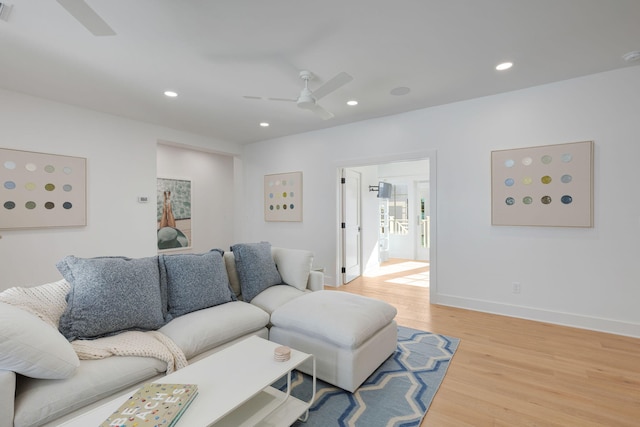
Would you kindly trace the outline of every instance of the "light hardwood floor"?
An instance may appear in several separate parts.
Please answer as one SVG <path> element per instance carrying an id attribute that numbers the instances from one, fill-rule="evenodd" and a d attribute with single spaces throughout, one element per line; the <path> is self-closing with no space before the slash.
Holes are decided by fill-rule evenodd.
<path id="1" fill-rule="evenodd" d="M 389 279 L 428 270 L 424 268 L 372 278 L 361 277 L 341 287 L 328 289 L 374 297 L 387 301 L 398 309 L 397 322 L 401 325 L 460 338 L 461 342 L 442 384 L 420 427 L 460 427 L 573 426 L 580 427 L 599 426 L 622 427 L 640 426 L 640 339 L 608 334 L 430 304 L 428 288 L 390 283 Z"/>

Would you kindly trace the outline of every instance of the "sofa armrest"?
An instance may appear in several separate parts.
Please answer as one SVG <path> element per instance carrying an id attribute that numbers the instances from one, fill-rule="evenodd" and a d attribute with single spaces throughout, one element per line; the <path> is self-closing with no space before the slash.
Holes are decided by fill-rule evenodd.
<path id="1" fill-rule="evenodd" d="M 0 415 L 0 427 L 13 427 L 15 394 L 16 374 L 12 371 L 4 370 L 0 370 Z"/>
<path id="2" fill-rule="evenodd" d="M 307 289 L 314 291 L 324 290 L 324 274 L 322 271 L 312 270 L 310 272 L 307 284 Z"/>

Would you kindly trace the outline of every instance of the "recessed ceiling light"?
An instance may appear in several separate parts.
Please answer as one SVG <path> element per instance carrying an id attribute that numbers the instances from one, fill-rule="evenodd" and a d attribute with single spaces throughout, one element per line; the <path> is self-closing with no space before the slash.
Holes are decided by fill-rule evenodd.
<path id="1" fill-rule="evenodd" d="M 496 70 L 501 71 L 507 70 L 511 68 L 513 65 L 513 63 L 511 62 L 505 62 L 501 63 L 496 66 Z"/>
<path id="2" fill-rule="evenodd" d="M 168 90 L 164 92 L 164 95 L 168 97 L 176 97 L 178 96 L 177 92 Z"/>
<path id="3" fill-rule="evenodd" d="M 390 95 L 391 94 L 395 96 L 402 96 L 407 94 L 410 92 L 410 88 L 406 87 L 396 87 L 390 91 Z"/>
<path id="4" fill-rule="evenodd" d="M 348 102 L 347 100 L 347 105 L 351 106 L 355 106 L 358 105 L 358 101 L 356 100 L 349 100 Z"/>
<path id="5" fill-rule="evenodd" d="M 261 127 L 268 127 L 271 125 L 267 122 L 262 122 L 258 125 Z"/>

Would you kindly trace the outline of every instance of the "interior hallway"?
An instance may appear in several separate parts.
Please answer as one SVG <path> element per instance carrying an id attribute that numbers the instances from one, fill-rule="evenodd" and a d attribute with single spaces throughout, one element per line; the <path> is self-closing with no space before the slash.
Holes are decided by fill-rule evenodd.
<path id="1" fill-rule="evenodd" d="M 398 279 L 424 274 L 428 266 L 399 271 L 397 264 L 407 260 L 392 260 L 381 265 L 380 275 L 358 278 L 346 285 L 327 289 L 353 293 L 383 299 L 398 308 L 397 322 L 401 325 L 460 338 L 461 342 L 443 382 L 421 426 L 436 427 L 531 426 L 584 427 L 595 426 L 636 427 L 640 425 L 640 339 L 633 338 L 430 304 L 428 288 L 398 283 Z"/>

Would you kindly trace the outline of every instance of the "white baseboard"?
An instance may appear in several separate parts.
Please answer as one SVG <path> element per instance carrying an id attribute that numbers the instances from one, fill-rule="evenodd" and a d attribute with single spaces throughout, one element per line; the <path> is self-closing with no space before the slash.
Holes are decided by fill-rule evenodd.
<path id="1" fill-rule="evenodd" d="M 448 295 L 431 295 L 431 303 L 489 313 L 543 322 L 584 329 L 633 337 L 640 338 L 640 324 L 626 322 L 615 320 L 552 311 L 475 299 L 464 298 Z"/>

